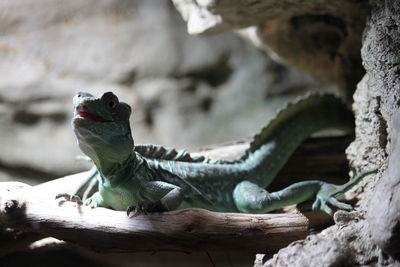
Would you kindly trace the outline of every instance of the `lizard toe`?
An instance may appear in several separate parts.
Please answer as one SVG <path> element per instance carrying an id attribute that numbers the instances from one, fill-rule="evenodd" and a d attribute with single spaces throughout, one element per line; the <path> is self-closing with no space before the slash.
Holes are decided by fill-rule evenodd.
<path id="1" fill-rule="evenodd" d="M 69 201 L 74 202 L 79 205 L 83 204 L 81 199 L 80 197 L 76 195 L 72 195 L 67 193 L 59 193 L 61 194 L 57 194 L 55 197 L 56 200 L 63 198 L 64 199 L 60 200 L 59 205 L 63 204 L 64 202 Z"/>
<path id="2" fill-rule="evenodd" d="M 328 201 L 331 205 L 340 209 L 348 210 L 352 210 L 354 208 L 350 205 L 339 201 L 335 198 L 333 197 L 331 197 Z"/>
<path id="3" fill-rule="evenodd" d="M 312 206 L 312 210 L 314 211 L 318 211 L 316 210 L 320 209 L 321 203 L 320 199 L 317 197 L 313 203 Z"/>
<path id="4" fill-rule="evenodd" d="M 322 203 L 320 208 L 321 210 L 329 215 L 333 215 L 331 214 L 333 213 L 331 208 L 324 202 L 325 203 Z"/>

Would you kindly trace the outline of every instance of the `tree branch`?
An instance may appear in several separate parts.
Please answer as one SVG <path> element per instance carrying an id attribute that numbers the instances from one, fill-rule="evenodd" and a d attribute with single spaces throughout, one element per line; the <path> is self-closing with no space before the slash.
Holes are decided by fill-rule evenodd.
<path id="1" fill-rule="evenodd" d="M 287 245 L 293 241 L 305 238 L 309 228 L 324 225 L 331 221 L 331 217 L 316 213 L 306 212 L 302 214 L 296 211 L 292 212 L 256 215 L 257 214 L 227 213 L 213 212 L 201 209 L 187 209 L 178 211 L 140 215 L 133 218 L 128 218 L 125 212 L 115 211 L 103 208 L 92 209 L 69 202 L 54 200 L 55 195 L 59 193 L 73 193 L 88 173 L 84 172 L 55 180 L 33 187 L 23 187 L 10 183 L 0 183 L 0 225 L 22 231 L 38 233 L 42 236 L 50 236 L 67 241 L 99 251 L 116 252 L 163 251 L 182 251 L 186 252 L 202 250 L 236 250 L 256 252 L 273 252 Z M 326 138 L 311 142 L 314 147 L 316 142 L 321 143 L 315 147 L 327 146 L 328 142 Z M 319 150 L 332 161 L 328 154 L 338 150 L 337 142 L 334 150 Z M 234 145 L 221 150 L 226 151 L 231 149 L 233 154 L 243 150 L 243 146 L 235 150 Z M 317 153 L 309 153 L 308 157 L 316 157 Z M 333 139 L 342 144 L 344 139 Z M 304 153 L 302 160 L 306 159 Z M 310 148 L 310 142 L 306 143 Z"/>
<path id="2" fill-rule="evenodd" d="M 0 220 L 1 224 L 24 231 L 35 232 L 65 240 L 97 250 L 127 252 L 164 250 L 171 251 L 222 250 L 238 249 L 257 252 L 266 251 L 272 252 L 293 241 L 304 238 L 307 234 L 308 224 L 307 218 L 300 214 L 270 214 L 260 215 L 233 213 L 220 213 L 199 209 L 187 209 L 178 211 L 140 215 L 129 219 L 125 213 L 102 208 L 93 209 L 70 202 L 61 203 L 50 199 L 50 194 L 42 195 L 43 191 L 33 187 L 32 190 L 18 190 L 1 199 Z M 54 182 L 59 184 L 63 180 L 80 180 L 83 173 L 57 180 Z"/>

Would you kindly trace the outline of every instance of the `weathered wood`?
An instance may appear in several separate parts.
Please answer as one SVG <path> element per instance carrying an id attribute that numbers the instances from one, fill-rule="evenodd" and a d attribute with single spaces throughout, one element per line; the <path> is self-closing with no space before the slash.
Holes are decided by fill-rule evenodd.
<path id="1" fill-rule="evenodd" d="M 30 250 L 30 245 L 34 242 L 44 237 L 41 234 L 29 232 L 25 233 L 8 228 L 7 230 L 0 227 L 0 257 L 7 254 L 17 251 L 23 251 Z"/>
<path id="2" fill-rule="evenodd" d="M 142 215 L 129 219 L 125 213 L 102 208 L 93 209 L 70 202 L 55 200 L 57 193 L 74 193 L 88 173 L 84 172 L 31 187 L 25 187 L 18 183 L 0 183 L 0 225 L 28 232 L 38 233 L 42 236 L 51 236 L 99 251 L 110 251 L 129 252 L 166 250 L 170 251 L 223 250 L 238 250 L 256 252 L 274 252 L 293 241 L 305 238 L 309 228 L 321 226 L 331 222 L 331 217 L 305 210 L 302 214 L 293 207 L 282 213 L 265 214 L 261 215 L 233 213 L 220 213 L 197 209 L 188 209 L 170 212 Z M 314 138 L 305 142 L 294 154 L 279 176 L 275 184 L 278 188 L 294 182 L 291 176 L 298 173 L 314 178 L 321 170 L 333 179 L 342 177 L 343 168 L 345 160 L 343 150 L 349 141 L 349 137 L 331 137 L 329 138 Z M 229 159 L 235 158 L 241 154 L 247 145 L 243 142 L 202 151 L 201 154 Z M 295 163 L 300 160 L 301 164 Z"/>
<path id="3" fill-rule="evenodd" d="M 293 241 L 305 238 L 308 228 L 308 221 L 306 217 L 300 214 L 266 214 L 262 215 L 231 213 L 220 213 L 199 209 L 187 209 L 178 211 L 140 215 L 129 219 L 125 213 L 102 208 L 93 209 L 70 202 L 66 202 L 59 205 L 59 201 L 50 200 L 48 195 L 37 194 L 44 191 L 33 190 L 19 190 L 1 199 L 0 220 L 1 225 L 25 231 L 35 232 L 72 242 L 98 251 L 121 252 L 156 251 L 161 250 L 170 251 L 225 250 L 242 250 L 256 252 L 273 252 Z M 68 177 L 73 179 L 81 175 L 80 173 L 74 177 Z"/>

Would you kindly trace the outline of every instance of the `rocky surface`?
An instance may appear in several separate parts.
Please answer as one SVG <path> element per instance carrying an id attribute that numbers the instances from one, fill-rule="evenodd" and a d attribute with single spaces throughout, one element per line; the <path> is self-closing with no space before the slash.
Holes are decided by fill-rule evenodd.
<path id="1" fill-rule="evenodd" d="M 80 154 L 69 124 L 72 115 L 71 98 L 77 91 L 87 91 L 97 94 L 112 90 L 133 106 L 133 132 L 137 143 L 155 143 L 182 148 L 197 149 L 202 146 L 236 139 L 247 136 L 259 129 L 288 98 L 300 93 L 306 88 L 312 88 L 319 85 L 301 74 L 287 69 L 275 63 L 264 53 L 232 33 L 227 33 L 210 36 L 191 36 L 187 34 L 185 24 L 169 1 L 149 0 L 124 1 L 110 0 L 92 0 L 81 2 L 64 0 L 56 1 L 41 0 L 37 1 L 18 0 L 0 2 L 0 124 L 0 179 L 47 179 L 88 168 L 84 163 L 76 162 L 75 157 Z M 267 95 L 273 95 L 277 92 L 297 92 L 286 97 L 275 97 L 276 101 L 265 100 Z"/>
<path id="2" fill-rule="evenodd" d="M 400 170 L 399 166 L 400 152 L 399 134 L 400 124 L 400 54 L 398 48 L 400 44 L 400 1 L 372 1 L 373 11 L 367 26 L 365 34 L 365 40 L 362 51 L 364 65 L 369 76 L 367 90 L 371 92 L 379 105 L 377 109 L 360 110 L 360 112 L 374 112 L 380 121 L 380 125 L 375 134 L 380 142 L 380 146 L 385 150 L 384 172 L 376 186 L 371 192 L 371 199 L 368 204 L 368 222 L 372 239 L 383 251 L 389 260 L 395 259 L 399 265 L 400 255 Z M 363 135 L 357 141 L 364 146 L 367 141 Z"/>
<path id="3" fill-rule="evenodd" d="M 353 166 L 359 169 L 379 167 L 380 172 L 361 183 L 357 190 L 362 192 L 358 210 L 351 216 L 345 216 L 343 221 L 344 212 L 335 214 L 335 226 L 325 230 L 320 234 L 310 237 L 306 240 L 283 249 L 263 265 L 265 266 L 321 266 L 321 260 L 328 266 L 358 265 L 391 266 L 399 266 L 400 249 L 399 216 L 400 204 L 399 197 L 400 193 L 399 150 L 400 104 L 399 69 L 400 57 L 398 49 L 400 38 L 398 30 L 400 22 L 400 1 L 372 1 L 372 11 L 364 35 L 364 42 L 362 51 L 363 63 L 368 74 L 360 82 L 354 97 L 354 107 L 356 118 L 356 139 L 348 149 L 347 153 Z M 309 257 L 310 253 L 315 253 L 315 257 Z"/>
<path id="4" fill-rule="evenodd" d="M 0 143 L 0 180 L 27 178 L 41 180 L 80 170 L 86 166 L 75 162 L 75 156 L 79 154 L 68 122 L 71 117 L 71 96 L 82 89 L 97 94 L 111 90 L 131 104 L 134 109 L 133 132 L 138 143 L 158 143 L 170 146 L 196 148 L 209 144 L 240 138 L 254 132 L 272 116 L 273 110 L 304 89 L 321 87 L 311 79 L 275 63 L 264 53 L 232 33 L 226 33 L 209 36 L 189 36 L 181 19 L 168 1 L 150 0 L 133 1 L 101 0 L 75 1 L 18 0 L 0 2 Z M 273 256 L 257 256 L 257 266 L 297 266 L 394 265 L 399 257 L 399 199 L 398 144 L 400 84 L 399 77 L 399 2 L 394 0 L 378 1 L 371 1 L 372 12 L 365 31 L 362 58 L 367 73 L 358 85 L 353 106 L 356 116 L 356 140 L 347 150 L 350 161 L 357 170 L 380 166 L 379 174 L 363 181 L 355 192 L 362 193 L 357 211 L 336 213 L 334 226 L 283 249 Z M 363 73 L 360 62 L 361 35 L 370 6 L 366 1 L 216 1 L 174 0 L 175 4 L 185 19 L 191 32 L 217 31 L 253 25 L 259 25 L 244 32 L 266 50 L 275 52 L 273 56 L 308 72 L 317 78 L 346 89 L 349 96 Z M 274 96 L 278 91 L 291 93 L 286 97 Z M 271 3 L 279 4 L 268 8 Z"/>
<path id="5" fill-rule="evenodd" d="M 350 99 L 357 83 L 363 76 L 364 71 L 361 65 L 360 49 L 361 45 L 361 38 L 369 8 L 368 0 L 357 1 L 343 0 L 337 1 L 315 0 L 300 1 L 282 0 L 269 0 L 265 1 L 251 0 L 218 1 L 214 0 L 203 1 L 195 0 L 173 0 L 174 4 L 187 22 L 188 32 L 194 34 L 224 31 L 252 26 L 257 26 L 247 30 L 250 39 L 257 45 L 262 47 L 277 59 L 289 65 L 300 69 L 323 81 L 334 84 L 343 89 Z"/>
<path id="6" fill-rule="evenodd" d="M 355 85 L 359 82 L 354 98 L 353 108 L 356 116 L 356 139 L 346 151 L 353 167 L 358 171 L 379 167 L 380 172 L 363 181 L 355 190 L 362 197 L 355 213 L 340 212 L 335 215 L 336 225 L 281 250 L 270 260 L 263 263 L 268 257 L 257 256 L 256 266 L 330 266 L 377 265 L 395 265 L 400 257 L 399 187 L 400 175 L 398 164 L 399 160 L 398 134 L 400 114 L 399 109 L 400 105 L 399 70 L 400 58 L 398 48 L 400 42 L 399 27 L 400 1 L 394 0 L 378 1 L 273 1 L 256 1 L 252 0 L 236 1 L 222 1 L 173 0 L 176 6 L 187 23 L 189 33 L 217 32 L 257 25 L 245 31 L 258 47 L 262 47 L 274 57 L 308 72 L 315 77 L 343 88 L 348 98 L 352 97 Z M 364 71 L 361 66 L 361 55 L 366 74 L 362 79 Z M 362 53 L 360 53 L 362 35 L 363 37 Z"/>

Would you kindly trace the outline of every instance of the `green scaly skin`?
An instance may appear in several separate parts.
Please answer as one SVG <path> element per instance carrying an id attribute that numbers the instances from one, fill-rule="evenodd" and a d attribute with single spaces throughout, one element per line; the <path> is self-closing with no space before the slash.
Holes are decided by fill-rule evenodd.
<path id="1" fill-rule="evenodd" d="M 229 212 L 238 212 L 263 213 L 315 198 L 313 208 L 332 214 L 331 206 L 342 209 L 351 209 L 350 205 L 338 201 L 335 197 L 347 190 L 361 179 L 365 174 L 342 185 L 335 185 L 316 180 L 296 183 L 278 192 L 269 193 L 264 188 L 272 182 L 277 173 L 301 142 L 315 132 L 327 128 L 350 130 L 354 128 L 352 114 L 339 99 L 331 95 L 312 95 L 293 104 L 289 104 L 285 109 L 278 113 L 275 119 L 255 136 L 249 148 L 241 159 L 234 161 L 213 161 L 203 158 L 194 158 L 188 153 L 158 146 L 146 145 L 134 146 L 129 121 L 131 110 L 129 105 L 121 101 L 111 92 L 105 93 L 100 99 L 82 92 L 74 97 L 75 114 L 72 123 L 80 148 L 93 162 L 96 168 L 90 175 L 96 176 L 99 183 L 98 191 L 84 203 L 92 207 L 107 207 L 117 210 L 130 210 L 134 207 L 148 212 L 157 211 L 168 211 L 186 207 L 198 207 L 216 211 Z"/>

